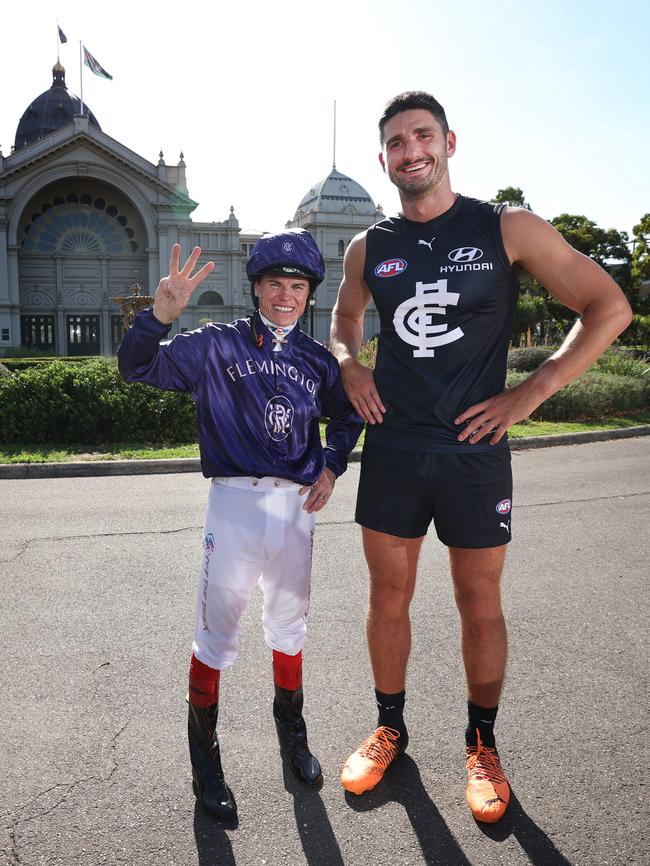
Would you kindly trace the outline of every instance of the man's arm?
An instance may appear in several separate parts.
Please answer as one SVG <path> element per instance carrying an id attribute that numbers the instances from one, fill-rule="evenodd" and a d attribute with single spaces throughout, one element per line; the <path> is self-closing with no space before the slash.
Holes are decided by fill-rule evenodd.
<path id="1" fill-rule="evenodd" d="M 311 487 L 304 487 L 299 491 L 301 495 L 309 489 L 309 495 L 303 507 L 307 512 L 318 511 L 326 505 L 333 491 L 336 479 L 347 470 L 348 457 L 357 442 L 363 427 L 363 422 L 351 405 L 343 387 L 341 373 L 338 363 L 328 354 L 328 367 L 327 380 L 321 404 L 321 414 L 328 419 L 325 432 L 326 442 L 325 449 L 325 467 L 321 475 Z"/>
<path id="2" fill-rule="evenodd" d="M 527 417 L 546 399 L 582 374 L 609 346 L 631 321 L 631 309 L 622 291 L 610 276 L 595 262 L 573 249 L 549 223 L 529 211 L 509 207 L 502 215 L 502 232 L 505 248 L 511 262 L 519 264 L 545 287 L 555 298 L 580 316 L 558 350 L 522 383 L 468 409 L 457 418 L 455 424 L 469 422 L 457 439 L 478 442 L 486 435 L 493 433 L 490 444 L 497 444 L 509 427 Z"/>
<path id="3" fill-rule="evenodd" d="M 358 353 L 363 341 L 363 327 L 365 311 L 371 299 L 371 293 L 363 277 L 366 247 L 366 236 L 365 232 L 356 236 L 349 245 L 344 258 L 344 274 L 332 315 L 330 339 L 330 349 L 339 362 L 345 390 L 354 408 L 362 418 L 372 424 L 382 423 L 385 408 L 376 389 L 372 371 L 358 361 Z"/>

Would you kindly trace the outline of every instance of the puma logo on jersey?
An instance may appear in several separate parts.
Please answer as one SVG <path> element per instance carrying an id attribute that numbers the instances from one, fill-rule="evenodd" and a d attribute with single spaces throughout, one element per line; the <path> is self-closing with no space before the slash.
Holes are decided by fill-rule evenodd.
<path id="1" fill-rule="evenodd" d="M 428 241 L 421 239 L 418 240 L 418 245 L 423 245 L 427 246 L 432 252 L 432 244 L 436 237 L 432 237 L 430 241 L 426 242 Z"/>

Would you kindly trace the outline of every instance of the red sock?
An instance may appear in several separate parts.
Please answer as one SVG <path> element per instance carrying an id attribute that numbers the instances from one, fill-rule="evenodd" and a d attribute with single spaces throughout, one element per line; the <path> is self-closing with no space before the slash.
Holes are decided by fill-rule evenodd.
<path id="1" fill-rule="evenodd" d="M 302 684 L 302 653 L 300 650 L 296 655 L 290 656 L 273 649 L 273 661 L 274 683 L 282 688 L 292 691 L 297 690 Z"/>
<path id="2" fill-rule="evenodd" d="M 192 653 L 189 671 L 189 700 L 193 705 L 204 708 L 212 705 L 218 702 L 220 671 L 209 667 L 203 663 Z"/>

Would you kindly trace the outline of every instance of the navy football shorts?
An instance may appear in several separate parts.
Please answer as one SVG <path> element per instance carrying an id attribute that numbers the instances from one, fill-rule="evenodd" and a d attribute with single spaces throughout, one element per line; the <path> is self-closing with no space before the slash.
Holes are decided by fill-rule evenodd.
<path id="1" fill-rule="evenodd" d="M 443 453 L 415 452 L 366 442 L 363 450 L 355 520 L 364 527 L 403 538 L 415 538 L 425 535 L 432 520 L 439 539 L 448 547 L 483 548 L 500 546 L 511 541 L 512 477 L 510 451 L 506 448 L 485 452 Z"/>

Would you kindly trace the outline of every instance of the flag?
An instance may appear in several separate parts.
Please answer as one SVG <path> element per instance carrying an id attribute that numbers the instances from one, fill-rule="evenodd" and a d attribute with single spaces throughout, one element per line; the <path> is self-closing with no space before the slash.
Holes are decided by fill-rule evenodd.
<path id="1" fill-rule="evenodd" d="M 93 73 L 100 77 L 112 80 L 112 76 L 105 70 L 88 50 L 84 45 L 83 49 L 85 65 L 89 67 Z"/>
<path id="2" fill-rule="evenodd" d="M 66 36 L 60 27 L 59 25 L 58 28 L 58 33 L 61 44 L 65 44 L 67 42 L 67 38 Z"/>

